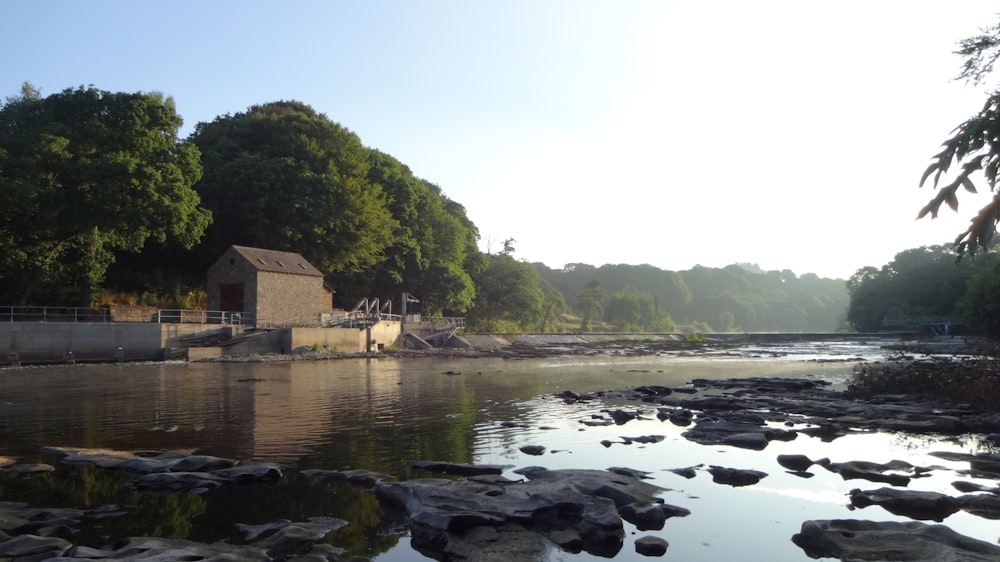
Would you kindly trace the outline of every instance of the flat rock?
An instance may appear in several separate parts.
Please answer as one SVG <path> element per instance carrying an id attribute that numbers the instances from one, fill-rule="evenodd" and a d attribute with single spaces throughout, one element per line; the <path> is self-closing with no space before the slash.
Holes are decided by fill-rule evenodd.
<path id="1" fill-rule="evenodd" d="M 459 476 L 467 476 L 493 474 L 501 474 L 509 467 L 500 465 L 470 464 L 434 461 L 417 460 L 419 461 L 410 461 L 409 465 L 413 468 L 435 472 Z"/>
<path id="2" fill-rule="evenodd" d="M 623 513 L 650 526 L 662 525 L 668 516 L 685 514 L 683 508 L 664 509 L 656 495 L 665 490 L 629 475 L 640 471 L 619 468 L 617 472 L 594 470 L 551 470 L 541 467 L 525 467 L 514 472 L 526 477 L 527 481 L 487 483 L 472 480 L 416 479 L 381 485 L 376 488 L 376 496 L 382 501 L 404 507 L 409 521 L 414 545 L 424 555 L 441 560 L 453 560 L 472 552 L 471 560 L 511 560 L 512 556 L 497 547 L 505 545 L 514 551 L 533 554 L 520 559 L 531 559 L 544 550 L 543 536 L 573 552 L 585 551 L 596 556 L 613 557 L 621 549 L 624 538 Z"/>
<path id="3" fill-rule="evenodd" d="M 932 520 L 940 522 L 960 509 L 959 504 L 955 499 L 948 495 L 927 491 L 917 491 L 883 487 L 876 490 L 863 491 L 859 489 L 852 490 L 849 494 L 852 505 L 859 508 L 877 505 L 891 513 L 919 520 Z"/>
<path id="4" fill-rule="evenodd" d="M 863 561 L 905 560 L 909 562 L 995 562 L 1000 559 L 1000 546 L 959 534 L 944 525 L 915 522 L 877 522 L 861 520 L 816 520 L 803 522 L 799 533 L 792 537 L 792 541 L 812 558 L 834 558 L 846 561 Z"/>

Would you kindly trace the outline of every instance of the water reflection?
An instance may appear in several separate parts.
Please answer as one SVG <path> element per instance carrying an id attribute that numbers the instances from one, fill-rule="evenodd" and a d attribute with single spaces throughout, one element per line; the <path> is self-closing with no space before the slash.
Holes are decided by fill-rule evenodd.
<path id="1" fill-rule="evenodd" d="M 34 505 L 88 507 L 110 504 L 128 507 L 129 517 L 104 519 L 84 530 L 78 542 L 98 547 L 117 536 L 142 535 L 239 542 L 232 524 L 328 516 L 351 522 L 329 536 L 330 543 L 382 562 L 413 560 L 416 555 L 398 529 L 399 514 L 386 513 L 370 493 L 349 485 L 297 478 L 297 470 L 362 468 L 406 478 L 431 475 L 411 469 L 407 461 L 418 459 L 561 468 L 606 468 L 620 465 L 650 472 L 654 483 L 667 488 L 663 500 L 692 510 L 691 517 L 670 520 L 661 532 L 632 530 L 615 560 L 640 560 L 630 541 L 651 533 L 670 541 L 669 557 L 681 560 L 735 560 L 762 553 L 773 562 L 810 560 L 790 539 L 804 520 L 832 518 L 903 520 L 874 507 L 852 512 L 846 494 L 852 488 L 877 488 L 819 469 L 808 480 L 789 474 L 774 461 L 779 454 L 804 454 L 812 458 L 884 462 L 898 458 L 922 466 L 943 466 L 910 487 L 950 493 L 958 464 L 927 456 L 929 450 L 969 451 L 976 443 L 872 433 L 853 435 L 828 443 L 802 436 L 792 442 L 774 442 L 762 452 L 690 443 L 680 435 L 684 429 L 650 416 L 621 426 L 591 427 L 580 423 L 594 413 L 595 406 L 566 404 L 550 396 L 565 389 L 586 392 L 651 384 L 679 386 L 693 379 L 744 376 L 802 376 L 844 384 L 853 363 L 808 361 L 822 357 L 880 356 L 877 350 L 860 346 L 832 349 L 815 346 L 782 350 L 758 349 L 709 360 L 693 356 L 603 357 L 520 360 L 361 359 L 311 363 L 86 365 L 0 370 L 0 453 L 27 462 L 54 461 L 38 452 L 41 446 L 100 447 L 119 449 L 189 449 L 248 462 L 272 462 L 284 465 L 287 477 L 275 485 L 220 488 L 202 495 L 148 496 L 125 490 L 122 475 L 91 469 L 60 467 L 52 474 L 24 477 L 0 471 L 0 501 L 27 501 Z M 707 464 L 761 470 L 769 475 L 756 486 L 733 488 L 715 484 L 703 469 Z M 960 512 L 945 522 L 958 532 L 993 542 L 997 538 L 988 521 Z M 659 443 L 622 445 L 622 436 L 663 435 Z M 591 560 L 587 554 L 572 555 L 552 550 L 550 560 Z M 669 469 L 701 465 L 695 478 L 685 479 Z M 545 446 L 545 454 L 533 457 L 518 450 L 528 444 Z"/>

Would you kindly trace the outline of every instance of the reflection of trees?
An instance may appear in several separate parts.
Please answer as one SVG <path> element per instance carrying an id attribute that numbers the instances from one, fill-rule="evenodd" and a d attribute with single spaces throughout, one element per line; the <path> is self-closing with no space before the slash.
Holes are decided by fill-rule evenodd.
<path id="1" fill-rule="evenodd" d="M 80 534 L 74 536 L 73 543 L 96 547 L 101 547 L 119 538 L 131 536 L 151 536 L 169 538 L 186 538 L 190 534 L 193 518 L 205 511 L 206 502 L 202 497 L 194 494 L 171 496 L 150 496 L 131 491 L 125 486 L 131 478 L 125 474 L 88 467 L 59 468 L 53 473 L 23 477 L 10 472 L 0 472 L 0 498 L 6 501 L 21 501 L 33 506 L 46 508 L 65 507 L 88 509 L 106 505 L 116 505 L 127 515 L 97 519 L 85 519 L 81 524 Z"/>
<path id="2" fill-rule="evenodd" d="M 238 534 L 235 527 L 236 523 L 256 525 L 283 519 L 294 521 L 305 521 L 311 517 L 323 516 L 347 520 L 349 524 L 330 535 L 327 540 L 331 545 L 346 549 L 353 554 L 371 556 L 388 550 L 398 543 L 398 537 L 389 533 L 390 522 L 384 517 L 379 503 L 370 491 L 351 485 L 315 479 L 301 478 L 294 474 L 286 474 L 284 479 L 274 485 L 230 486 L 217 489 L 205 494 L 208 509 L 192 522 L 192 532 L 188 538 L 202 542 L 212 542 L 224 537 L 235 543 L 245 543 L 244 538 Z"/>

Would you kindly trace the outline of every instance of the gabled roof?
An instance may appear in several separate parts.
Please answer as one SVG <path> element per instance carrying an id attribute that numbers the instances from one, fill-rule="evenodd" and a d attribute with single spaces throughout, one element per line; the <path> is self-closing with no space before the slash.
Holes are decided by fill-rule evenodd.
<path id="1" fill-rule="evenodd" d="M 260 271 L 277 272 L 302 275 L 323 277 L 322 273 L 299 254 L 295 253 L 233 245 L 232 248 Z"/>

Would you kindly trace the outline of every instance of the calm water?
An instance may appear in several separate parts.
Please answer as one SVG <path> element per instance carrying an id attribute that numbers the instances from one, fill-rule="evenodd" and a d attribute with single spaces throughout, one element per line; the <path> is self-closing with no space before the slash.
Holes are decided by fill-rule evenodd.
<path id="1" fill-rule="evenodd" d="M 903 520 L 875 506 L 851 512 L 846 494 L 853 488 L 874 489 L 882 484 L 844 480 L 820 468 L 812 479 L 789 475 L 776 462 L 777 454 L 798 453 L 834 460 L 907 461 L 917 465 L 940 465 L 930 478 L 916 479 L 909 487 L 956 494 L 950 485 L 961 465 L 926 456 L 931 450 L 974 451 L 975 440 L 953 441 L 888 434 L 852 435 L 827 444 L 803 435 L 791 442 L 773 442 L 764 452 L 694 444 L 681 437 L 682 428 L 655 419 L 634 421 L 623 426 L 585 427 L 580 423 L 601 406 L 566 405 L 550 396 L 563 390 L 586 391 L 626 388 L 644 384 L 681 385 L 693 379 L 756 376 L 812 377 L 842 384 L 848 379 L 853 362 L 817 362 L 818 358 L 882 357 L 875 347 L 839 345 L 799 345 L 786 349 L 747 349 L 720 356 L 601 357 L 518 360 L 369 359 L 261 364 L 148 364 L 55 366 L 0 370 L 0 456 L 14 456 L 22 462 L 56 462 L 37 451 L 44 446 L 138 449 L 197 449 L 200 453 L 282 465 L 287 476 L 275 486 L 225 487 L 202 495 L 149 496 L 123 490 L 124 476 L 100 470 L 60 466 L 55 473 L 25 477 L 0 471 L 0 501 L 26 501 L 41 507 L 93 507 L 108 503 L 128 506 L 130 517 L 108 519 L 84 529 L 74 542 L 97 547 L 124 536 L 151 535 L 210 541 L 234 537 L 234 522 L 256 524 L 283 518 L 298 520 L 321 515 L 343 518 L 350 524 L 330 535 L 327 542 L 382 562 L 423 559 L 400 532 L 398 514 L 384 512 L 369 492 L 349 486 L 295 478 L 296 470 L 362 468 L 406 478 L 432 475 L 411 471 L 407 461 L 419 459 L 559 468 L 601 468 L 624 466 L 652 472 L 653 482 L 668 489 L 664 501 L 691 509 L 691 517 L 670 519 L 662 531 L 636 531 L 628 536 L 615 561 L 647 560 L 634 553 L 633 538 L 653 533 L 670 541 L 667 557 L 674 560 L 811 560 L 789 540 L 805 520 L 836 518 Z M 741 488 L 716 485 L 704 470 L 689 481 L 667 470 L 701 464 L 761 470 L 770 474 L 757 485 Z M 991 522 L 960 512 L 947 519 L 945 524 L 962 533 L 995 543 L 999 530 Z M 641 435 L 665 435 L 664 441 L 648 445 L 601 445 L 601 441 Z M 597 560 L 593 556 L 552 551 L 549 560 Z M 526 444 L 543 445 L 549 450 L 542 456 L 529 456 L 518 451 Z M 503 427 L 501 422 L 518 422 L 526 427 Z"/>

